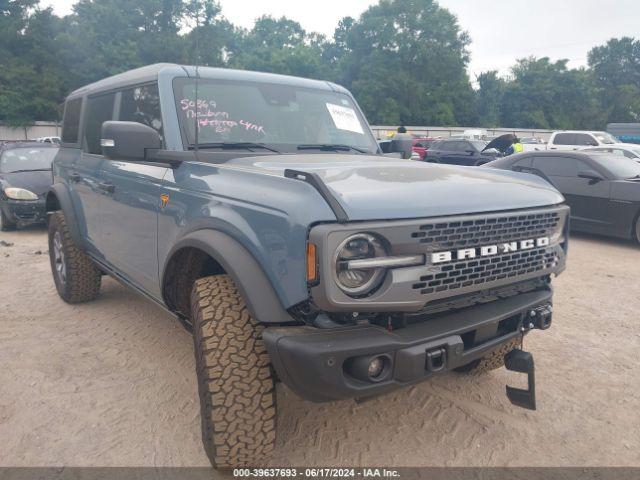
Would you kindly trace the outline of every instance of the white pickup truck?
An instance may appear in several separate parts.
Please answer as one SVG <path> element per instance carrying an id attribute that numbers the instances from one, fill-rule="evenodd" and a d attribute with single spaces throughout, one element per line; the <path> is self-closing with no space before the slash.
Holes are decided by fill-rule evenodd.
<path id="1" fill-rule="evenodd" d="M 551 136 L 547 144 L 547 150 L 580 150 L 588 147 L 607 146 L 613 146 L 628 145 L 620 142 L 617 138 L 606 132 L 602 131 L 556 131 Z"/>

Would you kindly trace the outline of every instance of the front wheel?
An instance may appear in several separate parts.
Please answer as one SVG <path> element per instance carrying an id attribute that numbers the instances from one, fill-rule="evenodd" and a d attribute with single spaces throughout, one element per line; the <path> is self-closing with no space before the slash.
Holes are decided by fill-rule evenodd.
<path id="1" fill-rule="evenodd" d="M 262 338 L 263 327 L 252 318 L 233 280 L 224 274 L 199 279 L 194 283 L 191 295 L 191 314 L 193 323 L 196 366 L 201 407 L 202 434 L 205 450 L 214 467 L 227 468 L 257 465 L 271 454 L 275 446 L 276 428 L 276 408 L 275 387 L 268 354 Z"/>
<path id="2" fill-rule="evenodd" d="M 78 303 L 92 300 L 99 294 L 102 272 L 95 266 L 86 253 L 79 249 L 75 244 L 67 227 L 65 218 L 63 213 L 58 211 L 52 214 L 49 220 L 49 230 L 48 228 L 50 262 L 55 285 L 59 295 L 66 303 Z"/>

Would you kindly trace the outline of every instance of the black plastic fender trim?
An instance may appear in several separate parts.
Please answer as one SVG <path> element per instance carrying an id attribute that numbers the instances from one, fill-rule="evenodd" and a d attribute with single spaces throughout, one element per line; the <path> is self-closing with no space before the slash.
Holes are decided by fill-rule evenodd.
<path id="1" fill-rule="evenodd" d="M 347 223 L 349 218 L 345 210 L 326 185 L 318 174 L 291 169 L 284 169 L 284 177 L 303 181 L 309 184 L 315 188 L 327 203 L 337 218 L 338 223 Z"/>

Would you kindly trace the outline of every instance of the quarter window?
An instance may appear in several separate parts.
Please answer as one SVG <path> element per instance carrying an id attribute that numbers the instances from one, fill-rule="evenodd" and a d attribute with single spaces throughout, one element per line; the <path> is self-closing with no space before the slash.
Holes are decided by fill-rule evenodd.
<path id="1" fill-rule="evenodd" d="M 553 144 L 558 145 L 575 145 L 574 140 L 574 134 L 564 133 L 559 133 L 554 137 Z"/>
<path id="2" fill-rule="evenodd" d="M 79 126 L 82 102 L 82 98 L 77 98 L 72 100 L 67 101 L 65 106 L 62 131 L 62 143 L 78 143 L 78 138 Z"/>
<path id="3" fill-rule="evenodd" d="M 102 124 L 106 121 L 112 120 L 115 94 L 114 93 L 88 98 L 87 105 L 86 124 L 84 137 L 85 137 L 87 152 L 93 154 L 102 154 L 100 142 L 102 128 Z"/>
<path id="4" fill-rule="evenodd" d="M 159 94 L 157 84 L 149 84 L 122 91 L 119 120 L 137 122 L 148 126 L 154 129 L 162 136 L 162 121 Z"/>

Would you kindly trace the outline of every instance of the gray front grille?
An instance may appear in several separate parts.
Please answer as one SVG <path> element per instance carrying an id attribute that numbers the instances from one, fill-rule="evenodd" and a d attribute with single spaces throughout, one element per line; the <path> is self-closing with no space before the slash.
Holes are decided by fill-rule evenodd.
<path id="1" fill-rule="evenodd" d="M 327 224 L 316 225 L 310 232 L 310 241 L 318 246 L 321 283 L 311 289 L 314 302 L 319 308 L 328 311 L 348 311 L 352 309 L 371 312 L 378 311 L 421 311 L 435 302 L 484 290 L 497 288 L 558 273 L 564 269 L 566 256 L 566 232 L 569 209 L 564 204 L 523 210 L 392 221 L 357 222 L 341 225 Z M 348 236 L 362 232 L 376 233 L 387 242 L 389 256 L 407 256 L 424 254 L 425 264 L 387 270 L 385 279 L 379 288 L 366 297 L 352 299 L 339 289 L 333 278 L 334 265 L 333 260 L 336 249 Z M 449 253 L 452 259 L 434 262 L 435 254 Z M 499 248 L 496 255 L 482 253 L 482 246 Z M 523 241 L 534 242 L 534 248 L 523 246 Z M 548 246 L 537 242 L 544 237 Z M 474 253 L 458 251 L 473 249 Z M 517 245 L 507 248 L 503 244 Z"/>
<path id="2" fill-rule="evenodd" d="M 444 222 L 421 224 L 418 229 L 410 234 L 417 239 L 421 243 L 438 249 L 461 248 L 472 246 L 503 242 L 525 238 L 535 238 L 550 235 L 556 230 L 560 217 L 559 212 L 542 212 L 516 215 L 509 215 L 486 218 L 470 219 L 462 221 L 456 220 Z"/>
<path id="3" fill-rule="evenodd" d="M 499 280 L 514 277 L 518 278 L 538 271 L 542 271 L 556 267 L 560 259 L 557 249 L 544 247 L 531 250 L 510 253 L 493 257 L 461 261 L 436 267 L 440 271 L 421 276 L 418 282 L 411 287 L 415 290 L 419 290 L 421 294 L 429 294 L 451 290 L 456 290 L 474 285 L 490 284 Z"/>

